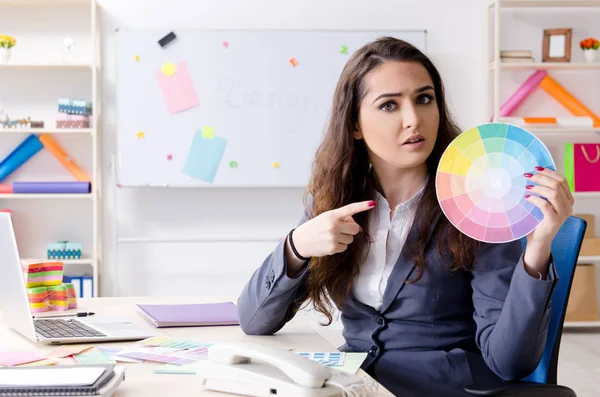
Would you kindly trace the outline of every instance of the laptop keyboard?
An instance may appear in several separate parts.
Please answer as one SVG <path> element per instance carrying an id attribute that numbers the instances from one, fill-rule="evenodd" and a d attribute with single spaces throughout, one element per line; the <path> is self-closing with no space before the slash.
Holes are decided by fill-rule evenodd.
<path id="1" fill-rule="evenodd" d="M 106 335 L 74 319 L 65 320 L 63 319 L 37 319 L 34 321 L 36 333 L 45 338 L 60 338 L 83 337 L 105 337 Z"/>

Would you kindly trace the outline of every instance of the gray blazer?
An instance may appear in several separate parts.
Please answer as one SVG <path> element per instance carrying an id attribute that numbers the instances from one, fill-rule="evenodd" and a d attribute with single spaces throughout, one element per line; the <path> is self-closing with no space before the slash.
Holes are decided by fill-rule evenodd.
<path id="1" fill-rule="evenodd" d="M 351 297 L 340 309 L 345 343 L 339 350 L 350 352 L 369 352 L 362 368 L 397 396 L 465 396 L 461 389 L 466 385 L 519 379 L 528 375 L 536 368 L 544 349 L 550 312 L 550 298 L 558 278 L 552 262 L 547 280 L 534 279 L 525 271 L 521 243 L 517 241 L 503 244 L 481 244 L 473 272 L 449 273 L 449 263 L 442 259 L 432 242 L 426 252 L 426 267 L 422 278 L 414 284 L 406 284 L 415 266 L 401 254 L 390 276 L 379 312 Z M 305 281 L 309 271 L 307 265 L 294 280 L 286 275 L 285 241 L 281 241 L 255 272 L 244 288 L 238 301 L 240 325 L 246 334 L 276 334 L 294 315 L 294 299 L 305 296 Z M 414 226 L 409 233 L 405 246 L 409 246 L 418 236 Z M 300 224 L 308 219 L 303 215 Z"/>

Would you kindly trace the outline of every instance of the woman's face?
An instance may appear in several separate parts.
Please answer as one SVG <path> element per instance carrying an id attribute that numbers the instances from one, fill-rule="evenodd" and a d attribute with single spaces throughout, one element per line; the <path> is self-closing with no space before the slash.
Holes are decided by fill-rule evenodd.
<path id="1" fill-rule="evenodd" d="M 364 139 L 371 163 L 376 167 L 380 164 L 399 169 L 405 169 L 423 166 L 433 149 L 436 140 L 439 122 L 439 114 L 432 81 L 426 69 L 419 62 L 386 61 L 366 75 L 363 82 L 365 86 L 365 95 L 360 105 L 359 116 L 359 130 L 354 132 L 354 139 Z"/>

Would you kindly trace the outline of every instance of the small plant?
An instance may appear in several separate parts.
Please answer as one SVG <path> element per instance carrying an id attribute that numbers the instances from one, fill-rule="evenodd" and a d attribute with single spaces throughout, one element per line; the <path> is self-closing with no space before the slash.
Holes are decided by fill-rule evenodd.
<path id="1" fill-rule="evenodd" d="M 597 50 L 600 46 L 600 41 L 594 38 L 590 37 L 585 39 L 580 42 L 580 48 L 583 50 Z"/>
<path id="2" fill-rule="evenodd" d="M 9 48 L 9 49 L 16 45 L 16 40 L 13 36 L 1 35 L 0 36 L 0 47 L 3 48 Z"/>

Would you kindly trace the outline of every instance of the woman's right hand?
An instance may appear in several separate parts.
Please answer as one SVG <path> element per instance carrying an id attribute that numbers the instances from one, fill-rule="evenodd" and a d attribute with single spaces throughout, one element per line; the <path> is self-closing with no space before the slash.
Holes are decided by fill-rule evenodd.
<path id="1" fill-rule="evenodd" d="M 362 230 L 360 226 L 353 220 L 352 216 L 357 213 L 372 209 L 376 203 L 375 201 L 362 201 L 364 202 L 353 203 L 334 210 L 327 211 L 304 223 L 294 230 L 293 235 L 294 246 L 300 255 L 306 257 L 319 257 L 336 254 L 345 251 L 349 245 L 353 242 L 354 236 Z"/>

